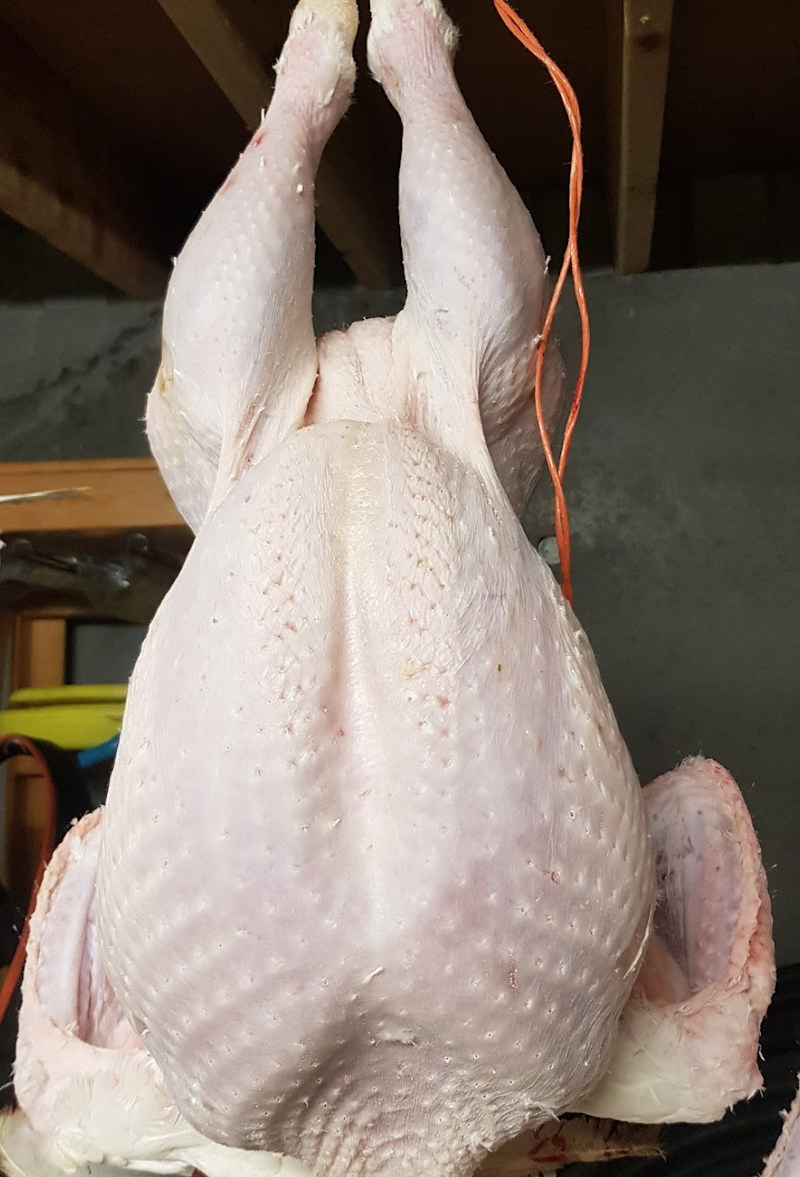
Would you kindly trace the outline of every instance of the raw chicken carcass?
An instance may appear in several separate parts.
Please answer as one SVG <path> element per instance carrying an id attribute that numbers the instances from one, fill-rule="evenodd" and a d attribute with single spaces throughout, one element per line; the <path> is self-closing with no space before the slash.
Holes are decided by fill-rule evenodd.
<path id="1" fill-rule="evenodd" d="M 111 1175 L 116 1167 L 140 1169 L 147 1172 L 190 1174 L 196 1168 L 220 1177 L 308 1177 L 304 1168 L 276 1157 L 229 1148 L 203 1138 L 178 1112 L 153 1059 L 124 1016 L 101 966 L 95 912 L 95 885 L 102 815 L 98 810 L 73 827 L 50 861 L 31 924 L 15 1068 L 15 1091 L 21 1110 L 0 1119 L 0 1155 L 9 1177 L 40 1177 L 73 1172 Z"/>
<path id="2" fill-rule="evenodd" d="M 265 121 L 180 255 L 165 305 L 163 365 L 147 409 L 150 441 L 175 500 L 198 534 L 187 563 L 152 625 L 135 671 L 106 811 L 75 829 L 51 865 L 31 938 L 16 1074 L 20 1110 L 0 1124 L 0 1140 L 15 1171 L 48 1174 L 101 1163 L 175 1172 L 293 1173 L 291 1157 L 319 1177 L 470 1177 L 491 1152 L 573 1108 L 630 1119 L 708 1118 L 757 1089 L 756 1038 L 773 979 L 768 903 L 756 841 L 737 788 L 717 765 L 694 760 L 642 794 L 582 630 L 516 518 L 543 463 L 530 404 L 531 369 L 546 292 L 545 258 L 526 211 L 477 131 L 452 77 L 453 28 L 435 0 L 373 0 L 369 63 L 403 120 L 400 208 L 408 298 L 396 319 L 364 322 L 315 342 L 311 321 L 315 166 L 352 90 L 356 8 L 349 0 L 304 0 L 295 12 Z M 561 368 L 551 356 L 544 383 L 547 418 L 559 414 Z"/>

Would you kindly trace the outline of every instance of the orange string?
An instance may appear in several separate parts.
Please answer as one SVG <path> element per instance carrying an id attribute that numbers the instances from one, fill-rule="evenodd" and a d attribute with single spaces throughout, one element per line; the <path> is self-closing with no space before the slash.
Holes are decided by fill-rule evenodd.
<path id="1" fill-rule="evenodd" d="M 39 774 L 44 779 L 46 790 L 46 818 L 42 838 L 39 860 L 25 917 L 16 949 L 0 990 L 0 1022 L 5 1017 L 20 979 L 24 967 L 30 920 L 33 913 L 46 866 L 55 846 L 58 801 L 56 792 L 47 762 L 33 743 L 24 736 L 6 735 L 0 737 L 0 743 L 12 742 L 24 748 L 35 764 Z"/>
<path id="2" fill-rule="evenodd" d="M 580 408 L 590 349 L 590 327 L 584 287 L 578 252 L 578 232 L 583 184 L 583 155 L 581 141 L 581 118 L 578 100 L 568 79 L 552 60 L 524 22 L 505 0 L 494 0 L 495 8 L 506 26 L 521 44 L 545 65 L 558 91 L 568 117 L 573 139 L 571 159 L 569 193 L 569 230 L 568 241 L 559 275 L 554 287 L 542 329 L 540 343 L 536 354 L 534 388 L 536 416 L 546 462 L 553 485 L 555 498 L 555 527 L 562 573 L 562 590 L 568 601 L 573 604 L 569 523 L 563 483 L 567 460 Z M 547 432 L 542 401 L 542 383 L 544 360 L 557 306 L 570 269 L 572 273 L 576 300 L 581 320 L 581 359 L 570 409 L 565 427 L 560 456 L 556 462 Z"/>

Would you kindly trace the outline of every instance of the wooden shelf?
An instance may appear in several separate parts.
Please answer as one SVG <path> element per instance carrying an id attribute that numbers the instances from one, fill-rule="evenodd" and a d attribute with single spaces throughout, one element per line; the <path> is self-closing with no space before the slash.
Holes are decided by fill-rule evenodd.
<path id="1" fill-rule="evenodd" d="M 186 527 L 170 497 L 155 463 L 150 459 L 109 460 L 0 464 L 0 533 L 34 533 L 64 531 L 93 532 Z M 74 492 L 69 497 L 37 499 L 17 502 L 3 502 L 3 496 L 62 490 Z"/>

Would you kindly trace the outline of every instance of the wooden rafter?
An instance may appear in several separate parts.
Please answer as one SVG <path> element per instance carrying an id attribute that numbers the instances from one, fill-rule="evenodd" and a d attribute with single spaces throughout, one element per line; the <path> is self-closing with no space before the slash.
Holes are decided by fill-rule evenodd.
<path id="1" fill-rule="evenodd" d="M 608 170 L 608 183 L 614 233 L 614 258 L 617 271 L 623 273 L 643 272 L 648 268 L 652 239 L 670 51 L 673 0 L 609 0 L 610 88 L 610 126 Z"/>
<path id="2" fill-rule="evenodd" d="M 213 0 L 159 0 L 161 7 L 250 130 L 258 125 L 262 109 L 267 106 L 272 90 L 272 79 L 259 58 L 230 21 L 224 8 Z"/>
<path id="3" fill-rule="evenodd" d="M 320 226 L 345 259 L 360 283 L 378 289 L 396 284 L 400 274 L 399 238 L 393 190 L 380 169 L 381 150 L 369 125 L 355 105 L 329 143 L 320 166 L 316 184 L 317 216 Z M 249 128 L 255 129 L 272 93 L 272 75 L 231 22 L 219 0 L 158 0 L 162 8 Z"/>
<path id="4" fill-rule="evenodd" d="M 0 207 L 4 212 L 125 293 L 137 297 L 156 297 L 163 293 L 167 275 L 148 208 L 113 135 L 8 28 L 0 27 Z"/>
<path id="5" fill-rule="evenodd" d="M 4 878 L 14 898 L 24 906 L 27 902 L 41 852 L 42 839 L 48 816 L 48 795 L 42 778 L 30 765 L 30 761 L 23 757 L 11 761 L 7 770 L 6 791 Z M 29 687 L 37 688 L 58 687 L 64 683 L 66 667 L 67 621 L 64 616 L 37 611 L 18 613 L 10 616 L 10 688 Z"/>

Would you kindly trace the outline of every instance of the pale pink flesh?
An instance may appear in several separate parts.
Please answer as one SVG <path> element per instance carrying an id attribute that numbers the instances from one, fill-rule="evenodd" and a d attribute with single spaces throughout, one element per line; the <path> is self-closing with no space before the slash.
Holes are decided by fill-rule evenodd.
<path id="1" fill-rule="evenodd" d="M 757 840 L 743 797 L 730 775 L 714 761 L 692 758 L 643 790 L 656 857 L 659 894 L 653 937 L 622 1021 L 607 1077 L 578 1106 L 593 1115 L 648 1122 L 717 1120 L 738 1100 L 750 1097 L 762 1087 L 757 1058 L 760 1025 L 774 990 L 775 972 L 770 901 Z"/>
<path id="2" fill-rule="evenodd" d="M 584 634 L 514 517 L 542 461 L 530 404 L 530 367 L 546 289 L 542 249 L 521 203 L 481 139 L 456 88 L 446 47 L 450 27 L 434 0 L 374 0 L 369 58 L 405 123 L 400 205 L 409 300 L 397 319 L 364 323 L 314 344 L 310 315 L 314 170 L 325 141 L 346 105 L 353 73 L 347 32 L 335 22 L 346 2 L 300 9 L 264 124 L 191 238 L 176 266 L 166 307 L 164 363 L 147 411 L 150 439 L 176 502 L 199 533 L 187 565 L 152 626 L 134 677 L 102 838 L 97 905 L 104 966 L 123 1008 L 157 1061 L 172 1097 L 195 1129 L 228 1145 L 278 1150 L 300 1158 L 320 1176 L 468 1177 L 488 1151 L 576 1103 L 603 1075 L 645 946 L 655 889 L 645 806 Z M 560 368 L 555 358 L 548 369 L 547 416 L 558 413 Z M 693 983 L 675 950 L 666 955 L 673 986 Z M 650 1015 L 674 1030 L 673 1004 L 661 1002 Z M 22 1106 L 49 1098 L 43 1072 Z M 22 1040 L 31 1060 L 43 1059 L 37 1041 Z"/>
<path id="3" fill-rule="evenodd" d="M 69 832 L 49 863 L 31 923 L 23 985 L 14 1079 L 19 1110 L 0 1119 L 0 1156 L 8 1172 L 33 1175 L 54 1173 L 93 1159 L 126 1158 L 133 1153 L 138 1128 L 167 1138 L 179 1119 L 150 1059 L 124 1017 L 97 960 L 94 891 L 99 844 L 100 812 L 85 818 Z M 130 1115 L 130 1107 L 139 1104 L 141 1118 Z"/>
<path id="4" fill-rule="evenodd" d="M 773 972 L 769 939 L 769 909 L 753 835 L 740 795 L 730 777 L 713 762 L 691 760 L 644 791 L 663 884 L 658 921 L 662 931 L 652 942 L 622 1023 L 622 1038 L 630 1034 L 630 1010 L 647 1008 L 652 1038 L 641 1042 L 641 1057 L 622 1072 L 617 1051 L 612 1066 L 613 1114 L 641 1117 L 642 1088 L 668 1096 L 651 1118 L 674 1119 L 690 1067 L 693 1106 L 682 1109 L 684 1118 L 707 1119 L 720 1116 L 726 1104 L 757 1087 L 756 1028 L 772 986 Z M 50 863 L 32 925 L 23 994 L 16 1075 L 20 1111 L 0 1119 L 0 1158 L 9 1173 L 45 1177 L 68 1168 L 92 1160 L 91 1174 L 112 1174 L 108 1164 L 123 1163 L 145 1170 L 188 1174 L 195 1165 L 211 1177 L 305 1176 L 302 1170 L 267 1153 L 244 1153 L 209 1142 L 182 1120 L 166 1091 L 161 1076 L 121 1014 L 97 961 L 93 898 L 100 827 L 98 812 L 72 830 Z M 658 1140 L 607 1121 L 580 1119 L 548 1123 L 517 1138 L 481 1163 L 479 1177 L 524 1177 L 536 1165 L 551 1171 L 571 1161 L 651 1154 Z M 766 1173 L 790 1177 L 797 1171 L 797 1103 Z M 726 936 L 712 935 L 721 910 L 729 913 Z M 652 964 L 669 958 L 672 965 L 658 973 Z M 718 956 L 705 953 L 706 942 L 717 944 Z M 712 936 L 694 934 L 700 926 L 711 927 Z"/>
<path id="5" fill-rule="evenodd" d="M 165 367 L 148 409 L 153 446 L 189 518 L 203 521 L 186 567 L 153 624 L 134 677 L 109 800 L 98 883 L 105 964 L 124 1007 L 146 1038 L 183 1113 L 202 1133 L 230 1144 L 275 1149 L 298 1157 L 325 1177 L 361 1173 L 468 1175 L 487 1150 L 572 1103 L 602 1072 L 647 934 L 653 895 L 652 864 L 639 788 L 584 635 L 514 516 L 541 458 L 530 401 L 531 362 L 544 309 L 545 262 L 529 216 L 476 129 L 453 80 L 446 19 L 436 4 L 375 0 L 369 57 L 404 120 L 400 205 L 409 302 L 394 322 L 367 324 L 314 348 L 310 315 L 313 172 L 322 143 L 348 101 L 349 50 L 334 26 L 304 10 L 283 52 L 274 100 L 262 127 L 176 264 L 165 316 Z M 198 446 L 220 464 L 213 487 L 185 481 Z"/>
<path id="6" fill-rule="evenodd" d="M 94 901 L 102 813 L 96 810 L 71 829 L 49 863 L 31 924 L 23 984 L 15 1072 L 16 1111 L 0 1113 L 0 1168 L 11 1177 L 51 1177 L 66 1172 L 85 1177 L 112 1177 L 124 1168 L 189 1177 L 197 1167 L 209 1177 L 308 1177 L 306 1170 L 267 1153 L 247 1154 L 206 1140 L 181 1117 L 154 1062 L 122 1013 L 98 959 Z"/>

